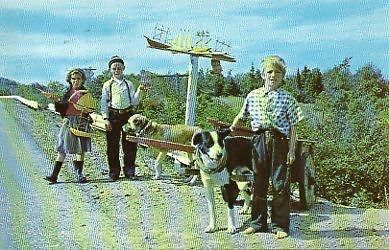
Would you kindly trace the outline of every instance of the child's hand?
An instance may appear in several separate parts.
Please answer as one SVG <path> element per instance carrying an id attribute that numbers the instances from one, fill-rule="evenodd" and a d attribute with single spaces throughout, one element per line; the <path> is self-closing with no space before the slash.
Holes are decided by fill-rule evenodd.
<path id="1" fill-rule="evenodd" d="M 49 99 L 53 100 L 54 101 L 60 101 L 60 96 L 56 94 L 43 91 L 43 90 L 38 89 L 42 95 Z"/>
<path id="2" fill-rule="evenodd" d="M 107 131 L 111 131 L 112 130 L 112 126 L 109 120 L 105 120 L 104 124 L 105 122 L 105 127 Z"/>
<path id="3" fill-rule="evenodd" d="M 149 88 L 149 86 L 144 84 L 140 84 L 139 86 L 140 90 L 145 91 L 147 91 Z"/>
<path id="4" fill-rule="evenodd" d="M 289 166 L 291 166 L 295 161 L 295 154 L 294 150 L 289 150 L 288 154 L 287 155 L 287 160 L 286 164 Z"/>
<path id="5" fill-rule="evenodd" d="M 145 71 L 146 70 L 141 70 L 140 75 L 140 84 L 139 86 L 140 90 L 145 91 L 147 91 L 149 87 L 150 81 L 150 74 Z"/>

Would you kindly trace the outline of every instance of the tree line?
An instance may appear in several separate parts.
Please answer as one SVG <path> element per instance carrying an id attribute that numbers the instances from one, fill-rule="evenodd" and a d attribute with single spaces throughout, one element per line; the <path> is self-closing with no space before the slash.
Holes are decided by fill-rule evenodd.
<path id="1" fill-rule="evenodd" d="M 314 155 L 316 175 L 317 194 L 337 203 L 362 207 L 387 206 L 389 189 L 388 161 L 389 149 L 389 125 L 388 80 L 383 77 L 379 69 L 370 63 L 361 67 L 353 74 L 350 69 L 351 58 L 347 58 L 324 73 L 317 68 L 310 68 L 306 66 L 285 78 L 282 88 L 291 92 L 299 102 L 303 110 L 305 118 L 298 126 L 299 138 L 315 140 Z M 207 119 L 211 118 L 230 123 L 241 107 L 245 96 L 252 90 L 264 84 L 259 69 L 252 64 L 248 72 L 235 75 L 228 71 L 225 76 L 212 74 L 210 70 L 199 69 L 196 111 L 196 125 L 206 129 L 213 129 Z M 150 88 L 139 106 L 138 111 L 160 123 L 184 123 L 187 77 L 164 77 L 148 72 L 151 78 Z M 62 94 L 66 87 L 62 83 L 54 81 L 44 84 L 18 85 L 14 93 L 0 86 L 0 94 L 17 94 L 39 102 L 44 106 L 48 102 L 34 89 L 43 88 L 47 91 Z M 104 71 L 85 84 L 96 99 L 99 100 L 103 83 L 110 78 L 108 71 Z M 137 86 L 140 82 L 140 75 L 132 73 L 125 76 Z"/>

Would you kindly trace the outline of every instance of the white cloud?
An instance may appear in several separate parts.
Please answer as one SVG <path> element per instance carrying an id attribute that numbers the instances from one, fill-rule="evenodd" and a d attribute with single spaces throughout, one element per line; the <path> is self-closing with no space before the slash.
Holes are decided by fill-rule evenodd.
<path id="1" fill-rule="evenodd" d="M 378 38 L 387 38 L 388 32 L 387 23 L 382 20 L 387 19 L 387 11 L 383 9 L 374 12 L 368 15 L 349 16 L 343 19 L 339 19 L 339 20 L 298 26 L 294 28 L 288 29 L 275 30 L 274 38 L 281 40 L 286 40 L 292 43 L 312 41 L 335 41 L 346 40 L 350 42 L 357 40 L 373 39 Z"/>

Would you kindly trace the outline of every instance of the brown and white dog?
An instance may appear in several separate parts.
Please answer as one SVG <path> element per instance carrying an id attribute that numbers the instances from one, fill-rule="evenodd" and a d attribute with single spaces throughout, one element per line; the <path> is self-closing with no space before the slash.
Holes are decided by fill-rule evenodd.
<path id="1" fill-rule="evenodd" d="M 237 197 L 241 190 L 244 198 L 243 213 L 247 213 L 251 204 L 250 185 L 251 183 L 248 177 L 252 176 L 251 172 L 252 166 L 252 161 L 251 142 L 250 138 L 237 136 L 233 137 L 227 136 L 228 132 L 214 131 L 211 132 L 206 131 L 197 133 L 193 136 L 192 145 L 196 147 L 195 159 L 195 163 L 199 169 L 208 202 L 209 216 L 209 224 L 205 231 L 208 232 L 213 232 L 217 229 L 216 224 L 215 208 L 214 187 L 220 186 L 222 191 L 223 199 L 228 205 L 228 218 L 227 222 L 228 226 L 227 233 L 235 233 L 237 230 L 237 224 L 236 213 L 234 207 Z"/>
<path id="2" fill-rule="evenodd" d="M 189 145 L 191 144 L 191 140 L 194 134 L 202 130 L 198 127 L 185 125 L 178 125 L 160 124 L 153 121 L 144 116 L 139 114 L 135 114 L 129 118 L 127 123 L 123 127 L 123 131 L 127 133 L 130 132 L 135 133 L 137 136 L 142 137 L 159 140 Z M 159 150 L 159 153 L 156 159 L 153 169 L 155 174 L 154 179 L 158 179 L 161 177 L 162 167 L 162 160 L 166 157 L 167 151 L 165 150 Z M 198 176 L 193 176 L 189 182 L 192 186 L 196 180 Z M 191 163 L 193 160 L 192 154 L 188 154 L 188 157 Z"/>

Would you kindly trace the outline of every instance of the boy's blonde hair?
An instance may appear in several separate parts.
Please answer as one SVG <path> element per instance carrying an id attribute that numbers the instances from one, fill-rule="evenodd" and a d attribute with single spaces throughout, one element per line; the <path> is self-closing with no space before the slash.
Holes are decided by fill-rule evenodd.
<path id="1" fill-rule="evenodd" d="M 280 57 L 276 55 L 272 55 L 264 58 L 261 62 L 260 67 L 261 73 L 262 75 L 265 73 L 266 69 L 271 68 L 269 67 L 279 69 L 283 74 L 285 77 L 286 69 L 286 65 L 284 60 Z"/>

